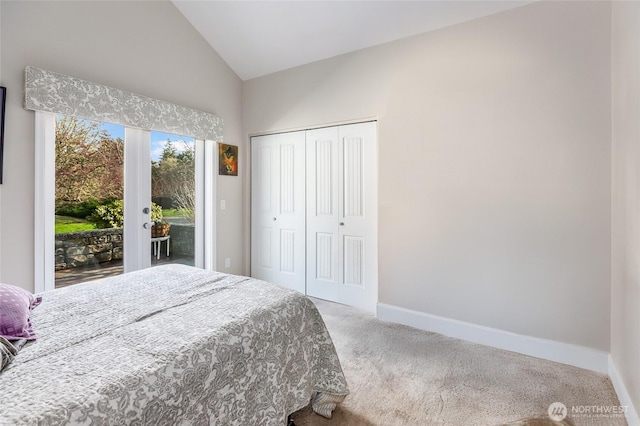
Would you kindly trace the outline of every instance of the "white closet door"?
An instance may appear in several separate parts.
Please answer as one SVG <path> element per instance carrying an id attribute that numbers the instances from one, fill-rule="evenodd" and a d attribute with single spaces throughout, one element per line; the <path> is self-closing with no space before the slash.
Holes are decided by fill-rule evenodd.
<path id="1" fill-rule="evenodd" d="M 354 306 L 374 313 L 377 301 L 377 165 L 376 122 L 371 122 L 309 131 L 306 136 L 308 177 L 307 184 L 307 294 L 313 296 Z"/>
<path id="2" fill-rule="evenodd" d="M 339 225 L 341 218 L 339 189 L 340 175 L 338 154 L 339 148 L 338 127 L 331 127 L 307 131 L 306 137 L 307 169 L 309 171 L 307 179 L 307 294 L 316 297 L 327 300 L 338 301 L 339 297 L 340 275 L 340 246 Z"/>
<path id="3" fill-rule="evenodd" d="M 292 132 L 281 134 L 261 136 L 252 138 L 252 215 L 251 272 L 252 276 L 305 293 L 305 132 Z"/>

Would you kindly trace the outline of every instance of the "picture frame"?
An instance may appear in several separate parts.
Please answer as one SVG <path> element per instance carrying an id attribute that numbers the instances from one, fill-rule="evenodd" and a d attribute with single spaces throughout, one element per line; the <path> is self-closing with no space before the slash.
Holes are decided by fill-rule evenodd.
<path id="1" fill-rule="evenodd" d="M 219 143 L 219 175 L 234 176 L 238 176 L 238 146 L 221 143 Z"/>
<path id="2" fill-rule="evenodd" d="M 4 183 L 3 182 L 3 160 L 5 125 L 5 117 L 6 95 L 6 87 L 0 86 L 0 184 Z"/>

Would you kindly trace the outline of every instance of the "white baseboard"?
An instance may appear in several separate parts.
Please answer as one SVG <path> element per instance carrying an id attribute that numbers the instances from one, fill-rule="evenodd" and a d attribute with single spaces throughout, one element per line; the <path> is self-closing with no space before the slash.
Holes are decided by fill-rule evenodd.
<path id="1" fill-rule="evenodd" d="M 377 318 L 383 321 L 397 323 L 459 339 L 557 362 L 575 366 L 606 374 L 609 373 L 608 353 L 581 346 L 528 336 L 518 334 L 502 330 L 415 311 L 395 306 L 379 303 L 377 307 Z"/>
<path id="2" fill-rule="evenodd" d="M 618 372 L 612 357 L 609 354 L 608 361 L 608 373 L 618 397 L 621 406 L 626 406 L 627 408 L 625 414 L 627 422 L 629 426 L 640 426 L 640 417 L 634 406 L 633 402 L 625 386 L 623 381 Z"/>

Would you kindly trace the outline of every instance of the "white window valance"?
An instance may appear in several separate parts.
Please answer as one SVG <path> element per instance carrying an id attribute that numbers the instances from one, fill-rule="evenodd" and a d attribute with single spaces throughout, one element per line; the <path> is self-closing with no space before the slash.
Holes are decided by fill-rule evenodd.
<path id="1" fill-rule="evenodd" d="M 197 110 L 150 98 L 107 86 L 28 66 L 25 72 L 25 109 L 76 116 L 80 118 L 123 125 L 148 130 L 154 130 L 181 135 L 191 136 L 197 139 L 223 141 L 223 120 L 218 116 Z"/>

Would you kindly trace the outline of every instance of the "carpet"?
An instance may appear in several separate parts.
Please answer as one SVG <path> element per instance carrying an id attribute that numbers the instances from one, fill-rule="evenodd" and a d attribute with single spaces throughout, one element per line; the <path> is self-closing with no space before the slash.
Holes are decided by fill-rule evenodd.
<path id="1" fill-rule="evenodd" d="M 314 299 L 331 334 L 350 388 L 351 393 L 334 412 L 331 420 L 316 415 L 307 407 L 293 414 L 292 418 L 297 426 L 351 425 L 374 426 L 411 425 L 498 425 L 521 426 L 573 425 L 627 425 L 623 415 L 607 415 L 586 413 L 587 407 L 616 407 L 620 405 L 609 377 L 605 375 L 571 366 L 464 341 L 396 324 L 381 322 L 374 317 L 347 306 Z M 567 407 L 568 417 L 555 423 L 549 419 L 548 408 L 553 402 L 560 402 Z"/>

